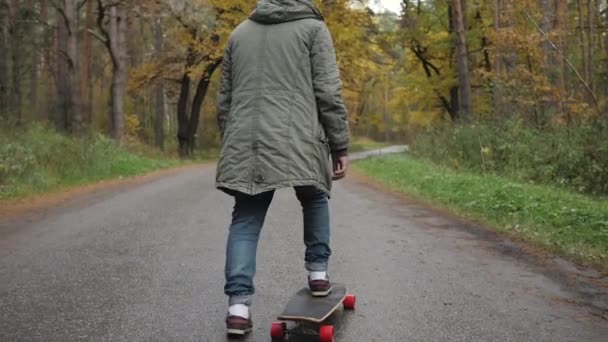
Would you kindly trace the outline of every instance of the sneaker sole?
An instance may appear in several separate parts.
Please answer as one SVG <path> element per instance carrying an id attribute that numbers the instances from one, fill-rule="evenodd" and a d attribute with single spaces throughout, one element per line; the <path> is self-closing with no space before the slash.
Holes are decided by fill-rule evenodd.
<path id="1" fill-rule="evenodd" d="M 310 291 L 312 292 L 312 296 L 317 297 L 323 297 L 327 296 L 331 293 L 332 289 L 331 287 L 330 289 L 329 289 L 325 291 Z"/>
<path id="2" fill-rule="evenodd" d="M 242 336 L 252 331 L 252 328 L 249 328 L 245 329 L 227 329 L 227 334 L 230 335 L 238 335 Z"/>

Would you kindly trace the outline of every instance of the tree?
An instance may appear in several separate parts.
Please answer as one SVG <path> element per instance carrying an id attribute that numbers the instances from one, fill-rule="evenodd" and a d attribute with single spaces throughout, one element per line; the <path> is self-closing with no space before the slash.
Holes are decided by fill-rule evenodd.
<path id="1" fill-rule="evenodd" d="M 200 111 L 212 74 L 222 62 L 220 36 L 217 27 L 221 25 L 218 21 L 224 12 L 222 8 L 208 7 L 197 3 L 186 5 L 181 8 L 171 3 L 167 3 L 168 8 L 181 26 L 181 35 L 186 47 L 186 55 L 182 77 L 177 110 L 178 126 L 177 136 L 179 147 L 179 153 L 183 158 L 191 155 L 195 146 L 195 138 L 200 118 Z M 193 6 L 200 5 L 200 13 L 209 15 L 214 12 L 215 19 L 212 25 L 219 25 L 208 30 L 199 29 L 197 22 L 201 17 L 192 17 Z M 190 110 L 190 115 L 188 115 L 188 106 L 192 77 L 198 73 L 202 74 L 196 87 Z"/>
<path id="2" fill-rule="evenodd" d="M 21 20 L 20 5 L 19 1 L 15 0 L 10 0 L 7 2 L 8 10 L 8 29 L 9 39 L 11 43 L 10 49 L 11 53 L 12 74 L 12 87 L 11 92 L 12 94 L 9 108 L 11 108 L 16 118 L 18 124 L 21 124 L 23 119 L 21 86 L 22 58 L 21 53 L 22 49 L 21 44 L 21 27 L 20 22 Z"/>
<path id="3" fill-rule="evenodd" d="M 595 84 L 594 77 L 595 73 L 594 56 L 594 44 L 595 38 L 594 27 L 595 25 L 594 4 L 593 0 L 587 0 L 587 8 L 588 12 L 587 14 L 588 44 L 587 55 L 588 59 L 587 63 L 588 67 L 588 82 L 592 90 L 595 91 Z"/>
<path id="4" fill-rule="evenodd" d="M 373 13 L 363 0 L 313 0 L 323 14 L 332 34 L 344 87 L 344 99 L 354 131 L 381 139 L 395 139 L 426 126 L 457 122 L 474 116 L 502 120 L 515 117 L 540 129 L 562 123 L 572 126 L 589 119 L 600 120 L 599 112 L 608 113 L 608 101 L 595 95 L 594 89 L 608 90 L 608 36 L 604 33 L 608 22 L 607 2 L 588 0 L 481 0 L 477 1 L 403 0 L 401 16 L 389 12 Z M 2 0 L 0 4 L 0 108 L 5 121 L 27 123 L 31 120 L 48 117 L 58 129 L 80 135 L 90 130 L 105 130 L 119 142 L 128 137 L 163 148 L 167 145 L 166 135 L 177 137 L 180 155 L 190 157 L 197 148 L 221 142 L 214 121 L 215 107 L 222 56 L 229 33 L 251 13 L 255 3 L 237 0 L 54 0 Z M 93 95 L 108 92 L 109 105 L 94 102 Z M 98 111 L 108 111 L 109 115 L 93 116 Z M 104 43 L 97 45 L 95 37 Z"/>
<path id="5" fill-rule="evenodd" d="M 40 8 L 39 25 L 41 26 L 42 36 L 41 43 L 43 47 L 41 53 L 43 64 L 40 69 L 43 82 L 40 82 L 44 92 L 43 101 L 38 100 L 45 106 L 38 109 L 46 112 L 41 117 L 53 123 L 57 126 L 57 100 L 56 91 L 53 87 L 52 80 L 57 78 L 56 71 L 57 64 L 54 59 L 56 59 L 56 51 L 53 47 L 55 44 L 56 31 L 51 26 L 49 12 L 49 0 L 40 0 Z"/>
<path id="6" fill-rule="evenodd" d="M 103 0 L 97 0 L 98 17 L 97 18 L 97 25 L 101 33 L 96 35 L 104 44 L 112 62 L 112 81 L 110 91 L 111 104 L 110 109 L 111 135 L 119 144 L 123 139 L 125 127 L 125 119 L 124 106 L 127 83 L 127 60 L 128 56 L 127 43 L 127 23 L 128 5 L 126 0 L 105 3 Z"/>
<path id="7" fill-rule="evenodd" d="M 559 50 L 561 50 L 563 55 L 568 55 L 567 33 L 568 31 L 568 0 L 556 0 L 556 12 L 555 29 L 557 32 L 557 46 Z M 556 69 L 558 83 L 560 104 L 560 112 L 564 112 L 563 102 L 566 100 L 567 94 L 566 73 L 567 75 L 566 65 L 563 58 L 558 57 L 556 62 L 557 64 L 557 71 Z"/>
<path id="8" fill-rule="evenodd" d="M 222 63 L 224 47 L 229 34 L 235 26 L 248 16 L 255 4 L 245 4 L 238 0 L 214 0 L 210 1 L 196 0 L 187 2 L 168 0 L 158 0 L 159 8 L 170 16 L 165 22 L 173 30 L 166 30 L 165 34 L 170 35 L 165 48 L 172 50 L 160 60 L 142 65 L 138 69 L 133 71 L 130 89 L 137 89 L 158 79 L 168 79 L 175 80 L 178 86 L 177 113 L 177 137 L 180 156 L 185 157 L 191 156 L 196 145 L 196 136 L 199 128 L 201 109 L 214 74 Z"/>
<path id="9" fill-rule="evenodd" d="M 584 77 L 587 82 L 589 81 L 590 75 L 589 63 L 587 47 L 586 43 L 586 35 L 584 27 L 585 27 L 584 20 L 584 13 L 582 5 L 583 5 L 582 0 L 577 0 L 579 32 L 581 50 L 583 71 L 584 71 Z"/>
<path id="10" fill-rule="evenodd" d="M 7 3 L 4 1 L 0 3 L 0 110 L 1 110 L 0 114 L 8 114 L 9 102 L 9 81 L 8 77 L 9 73 L 8 69 L 10 65 L 7 63 L 10 40 L 9 35 L 9 19 Z"/>
<path id="11" fill-rule="evenodd" d="M 164 128 L 165 106 L 165 89 L 162 80 L 157 80 L 155 88 L 155 110 L 156 112 L 154 124 L 155 129 L 155 145 L 162 150 L 164 147 Z M 164 38 L 163 35 L 162 19 L 160 16 L 154 20 L 154 51 L 157 61 L 162 59 Z"/>
<path id="12" fill-rule="evenodd" d="M 93 114 L 93 93 L 92 70 L 92 62 L 93 64 L 92 51 L 93 47 L 91 38 L 92 36 L 89 32 L 95 29 L 96 18 L 94 13 L 95 5 L 95 0 L 86 0 L 86 30 L 83 36 L 84 43 L 83 41 L 82 58 L 83 64 L 82 71 L 81 84 L 83 103 L 83 112 L 85 115 L 87 124 L 91 124 L 93 120 L 92 116 Z"/>
<path id="13" fill-rule="evenodd" d="M 80 136 L 84 135 L 86 129 L 86 125 L 83 119 L 81 107 L 80 56 L 78 45 L 78 13 L 79 9 L 75 0 L 63 0 L 61 3 L 51 2 L 52 6 L 56 9 L 58 16 L 57 21 L 58 33 L 57 56 L 58 54 L 57 85 L 61 119 L 58 121 L 60 128 L 66 128 L 73 134 Z"/>
<path id="14" fill-rule="evenodd" d="M 472 113 L 472 102 L 471 83 L 469 71 L 467 45 L 465 36 L 464 13 L 463 13 L 461 0 L 452 0 L 452 5 L 455 31 L 456 41 L 456 49 L 457 53 L 456 58 L 457 62 L 458 78 L 460 101 L 459 114 L 463 119 L 467 120 Z"/>

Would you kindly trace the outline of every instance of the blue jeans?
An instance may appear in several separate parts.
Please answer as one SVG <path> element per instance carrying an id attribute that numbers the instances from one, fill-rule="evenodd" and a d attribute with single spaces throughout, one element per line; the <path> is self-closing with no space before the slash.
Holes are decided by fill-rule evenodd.
<path id="1" fill-rule="evenodd" d="M 230 227 L 226 253 L 225 275 L 226 281 L 224 289 L 225 294 L 230 298 L 229 305 L 240 304 L 251 305 L 252 297 L 255 291 L 253 281 L 256 269 L 256 256 L 259 237 L 269 207 L 274 195 L 274 190 L 253 196 L 235 193 L 235 204 Z M 331 254 L 330 244 L 330 232 L 328 200 L 327 194 L 313 187 L 295 187 L 296 195 L 301 204 L 303 210 L 305 255 L 305 268 L 309 271 L 326 271 L 328 267 L 328 260 Z"/>

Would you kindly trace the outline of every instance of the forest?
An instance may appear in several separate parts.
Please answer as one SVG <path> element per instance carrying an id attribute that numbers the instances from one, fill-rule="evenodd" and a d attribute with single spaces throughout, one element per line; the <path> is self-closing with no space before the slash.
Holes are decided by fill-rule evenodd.
<path id="1" fill-rule="evenodd" d="M 353 136 L 386 143 L 408 143 L 414 155 L 457 169 L 504 175 L 520 180 L 564 186 L 576 192 L 594 195 L 608 195 L 608 63 L 608 2 L 596 0 L 403 0 L 400 13 L 372 10 L 368 1 L 322 0 L 313 1 L 323 14 L 334 39 Z M 89 147 L 101 138 L 103 146 L 135 146 L 139 149 L 193 158 L 220 145 L 215 109 L 224 48 L 229 33 L 255 8 L 255 1 L 233 0 L 1 0 L 0 7 L 0 174 L 6 183 L 29 171 L 28 166 L 45 163 L 31 140 L 57 139 L 55 132 Z M 89 151 L 88 147 L 63 146 L 67 149 Z"/>

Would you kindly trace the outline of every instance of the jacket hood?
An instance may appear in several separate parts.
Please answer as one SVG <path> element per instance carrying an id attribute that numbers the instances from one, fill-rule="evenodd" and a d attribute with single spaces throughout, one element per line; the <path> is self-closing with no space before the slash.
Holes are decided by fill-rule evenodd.
<path id="1" fill-rule="evenodd" d="M 318 10 L 311 2 L 310 0 L 261 0 L 257 5 L 256 9 L 250 14 L 250 19 L 261 24 L 276 24 L 298 20 L 311 18 L 319 20 L 323 20 L 323 18 Z"/>

